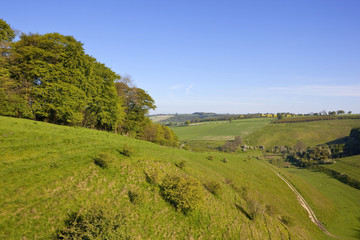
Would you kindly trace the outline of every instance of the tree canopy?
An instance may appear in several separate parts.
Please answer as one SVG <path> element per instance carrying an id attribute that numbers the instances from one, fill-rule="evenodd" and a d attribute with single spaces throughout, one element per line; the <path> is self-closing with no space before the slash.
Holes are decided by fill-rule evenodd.
<path id="1" fill-rule="evenodd" d="M 171 130 L 158 126 L 150 121 L 147 116 L 150 109 L 156 109 L 155 102 L 145 90 L 133 86 L 127 77 L 122 80 L 120 76 L 91 56 L 87 55 L 83 48 L 83 44 L 71 36 L 65 36 L 58 33 L 38 34 L 21 34 L 19 41 L 13 42 L 15 33 L 5 21 L 0 19 L 0 38 L 1 46 L 0 65 L 0 115 L 31 119 L 58 124 L 78 126 L 116 132 L 166 145 L 177 145 L 177 140 Z M 156 129 L 157 138 L 148 137 L 150 129 Z"/>

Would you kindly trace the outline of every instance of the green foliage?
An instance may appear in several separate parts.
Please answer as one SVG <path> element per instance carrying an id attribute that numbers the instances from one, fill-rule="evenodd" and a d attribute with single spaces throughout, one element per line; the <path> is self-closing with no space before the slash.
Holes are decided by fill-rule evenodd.
<path id="1" fill-rule="evenodd" d="M 0 41 L 4 41 L 11 42 L 15 37 L 15 33 L 13 29 L 2 19 L 0 19 Z"/>
<path id="2" fill-rule="evenodd" d="M 219 195 L 220 194 L 222 189 L 220 183 L 219 183 L 215 181 L 209 181 L 204 184 L 204 185 L 207 190 L 211 193 L 215 195 Z"/>
<path id="3" fill-rule="evenodd" d="M 175 147 L 178 146 L 178 139 L 174 132 L 168 127 L 163 125 L 158 124 L 156 123 L 148 122 L 144 128 L 142 135 L 140 138 L 141 139 L 152 142 L 162 145 L 171 146 Z"/>
<path id="4" fill-rule="evenodd" d="M 104 153 L 99 153 L 94 159 L 94 163 L 99 166 L 103 168 L 107 168 L 111 162 L 112 163 L 115 159 L 115 157 L 111 154 L 107 152 L 102 152 Z"/>
<path id="5" fill-rule="evenodd" d="M 129 238 L 126 233 L 126 229 L 122 226 L 125 220 L 123 216 L 119 214 L 114 214 L 109 208 L 102 206 L 93 206 L 92 208 L 83 211 L 73 212 L 69 215 L 67 220 L 65 222 L 65 227 L 57 231 L 54 238 L 57 239 L 125 239 Z"/>
<path id="6" fill-rule="evenodd" d="M 135 150 L 133 148 L 126 144 L 124 144 L 123 149 L 121 152 L 121 154 L 125 155 L 123 156 L 131 157 L 135 152 Z"/>
<path id="7" fill-rule="evenodd" d="M 176 209 L 185 213 L 198 208 L 203 204 L 204 198 L 204 194 L 203 189 L 199 181 L 189 176 L 171 175 L 166 175 L 163 180 L 161 186 L 161 193 L 164 199 L 172 204 Z"/>
<path id="8" fill-rule="evenodd" d="M 129 78 L 125 78 L 120 82 L 120 76 L 94 58 L 86 54 L 83 48 L 83 44 L 72 37 L 55 33 L 43 34 L 22 34 L 19 41 L 12 43 L 14 32 L 6 22 L 0 19 L 0 115 L 32 119 L 64 125 L 78 126 L 116 132 L 126 135 L 139 138 L 169 146 L 177 146 L 178 140 L 174 133 L 167 127 L 153 125 L 147 117 L 149 110 L 156 108 L 154 101 L 146 91 L 133 86 Z"/>

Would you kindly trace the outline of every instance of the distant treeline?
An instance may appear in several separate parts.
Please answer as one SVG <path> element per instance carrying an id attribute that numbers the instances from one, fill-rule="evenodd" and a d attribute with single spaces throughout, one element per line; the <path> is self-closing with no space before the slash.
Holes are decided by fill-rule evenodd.
<path id="1" fill-rule="evenodd" d="M 176 145 L 178 141 L 175 135 L 169 128 L 152 123 L 147 116 L 150 109 L 156 109 L 154 101 L 144 90 L 133 86 L 129 78 L 122 78 L 117 74 L 91 56 L 86 54 L 83 48 L 83 44 L 70 36 L 66 36 L 56 33 L 42 34 L 21 34 L 18 41 L 14 42 L 15 32 L 4 20 L 0 19 L 0 115 L 30 119 L 65 125 L 79 126 L 114 132 L 166 145 Z"/>
<path id="2" fill-rule="evenodd" d="M 300 117 L 286 118 L 278 119 L 273 123 L 287 123 L 306 122 L 316 121 L 327 120 L 348 119 L 360 119 L 360 114 L 353 114 L 351 115 L 339 115 L 331 116 L 327 115 L 315 116 L 308 116 Z"/>
<path id="3" fill-rule="evenodd" d="M 177 114 L 167 119 L 158 122 L 166 123 L 170 123 L 170 125 L 178 123 L 183 124 L 187 124 L 203 122 L 220 121 L 230 121 L 239 119 L 260 118 L 264 117 L 261 113 L 247 114 L 223 114 L 209 113 L 195 112 L 197 113 L 189 114 Z"/>

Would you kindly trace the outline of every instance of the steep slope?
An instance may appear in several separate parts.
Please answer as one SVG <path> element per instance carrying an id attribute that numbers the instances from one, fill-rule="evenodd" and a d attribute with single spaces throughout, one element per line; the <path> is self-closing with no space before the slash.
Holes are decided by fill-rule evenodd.
<path id="1" fill-rule="evenodd" d="M 199 153 L 159 146 L 152 143 L 141 141 L 110 133 L 80 128 L 74 128 L 27 120 L 0 117 L 0 197 L 0 239 L 42 239 L 54 236 L 57 230 L 65 228 L 72 213 L 85 217 L 95 209 L 104 209 L 101 213 L 120 217 L 117 227 L 124 237 L 139 239 L 291 239 L 330 239 L 310 221 L 306 211 L 300 207 L 295 195 L 276 175 L 253 156 L 261 153 L 252 152 L 251 156 L 246 154 Z M 174 208 L 174 201 L 166 201 L 164 197 L 165 180 L 169 176 L 178 176 L 199 182 L 200 190 L 204 198 L 197 203 L 198 207 L 185 213 Z M 105 168 L 93 163 L 101 157 L 109 166 Z"/>

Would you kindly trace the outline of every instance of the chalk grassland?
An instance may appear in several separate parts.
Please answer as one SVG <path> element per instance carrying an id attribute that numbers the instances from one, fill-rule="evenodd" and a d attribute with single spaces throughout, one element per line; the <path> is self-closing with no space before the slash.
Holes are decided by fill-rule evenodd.
<path id="1" fill-rule="evenodd" d="M 357 180 L 360 181 L 360 155 L 357 155 L 353 156 L 344 158 L 336 159 L 336 163 L 328 165 L 324 165 L 324 167 L 326 167 L 330 169 L 332 169 L 340 173 L 348 175 L 348 176 Z"/>
<path id="2" fill-rule="evenodd" d="M 262 118 L 254 119 L 233 120 L 232 122 L 227 121 L 209 122 L 204 122 L 204 123 L 181 127 L 172 127 L 173 131 L 177 134 L 180 140 L 187 140 L 185 141 L 194 140 L 205 140 L 209 141 L 223 140 L 221 141 L 232 140 L 236 136 L 246 137 L 264 126 L 272 121 L 273 119 Z"/>
<path id="3" fill-rule="evenodd" d="M 264 145 L 267 147 L 279 145 L 286 145 L 288 146 L 295 145 L 297 141 L 302 141 L 309 147 L 337 140 L 344 137 L 349 136 L 351 129 L 360 126 L 360 119 L 342 119 L 340 120 L 331 120 L 310 122 L 290 123 L 272 124 L 268 124 L 249 135 L 246 139 L 248 139 L 251 145 Z"/>
<path id="4" fill-rule="evenodd" d="M 280 170 L 294 186 L 295 185 L 297 189 L 310 205 L 312 207 L 320 221 L 321 221 L 328 231 L 340 237 L 340 239 L 360 239 L 360 191 L 345 184 L 320 172 L 312 171 L 304 169 L 297 169 L 293 168 L 287 169 L 285 168 Z M 359 173 L 359 168 L 356 169 Z"/>
<path id="5" fill-rule="evenodd" d="M 67 127 L 20 119 L 0 117 L 0 205 L 0 239 L 46 239 L 52 236 L 57 229 L 64 227 L 69 214 L 75 211 L 83 211 L 98 205 L 104 206 L 113 213 L 121 214 L 123 220 L 120 225 L 126 235 L 133 239 L 324 239 L 330 239 L 309 220 L 306 212 L 299 205 L 292 191 L 271 171 L 259 161 L 245 154 L 201 153 L 170 148 L 109 133 L 87 129 Z M 174 174 L 191 176 L 203 184 L 213 181 L 219 183 L 221 190 L 216 196 L 203 188 L 205 199 L 197 210 L 187 214 L 175 210 L 173 206 L 162 198 L 158 184 L 147 181 L 145 173 L 158 179 L 159 183 L 166 174 Z M 114 158 L 107 168 L 102 168 L 94 164 L 94 157 L 103 152 Z M 266 212 L 260 212 L 257 218 L 250 220 L 248 216 L 253 204 Z M 129 191 L 136 191 L 141 197 L 138 203 L 130 203 Z M 125 144 L 135 151 L 129 158 L 121 154 Z M 314 188 L 314 195 L 322 197 L 324 204 L 331 201 Z M 318 209 L 334 212 L 333 205 L 324 205 Z M 174 165 L 181 161 L 187 162 L 182 169 Z M 213 156 L 212 160 L 208 160 L 209 154 Z M 310 189 L 309 184 L 302 184 Z M 222 162 L 225 157 L 228 162 Z M 251 152 L 256 155 L 261 153 Z"/>

